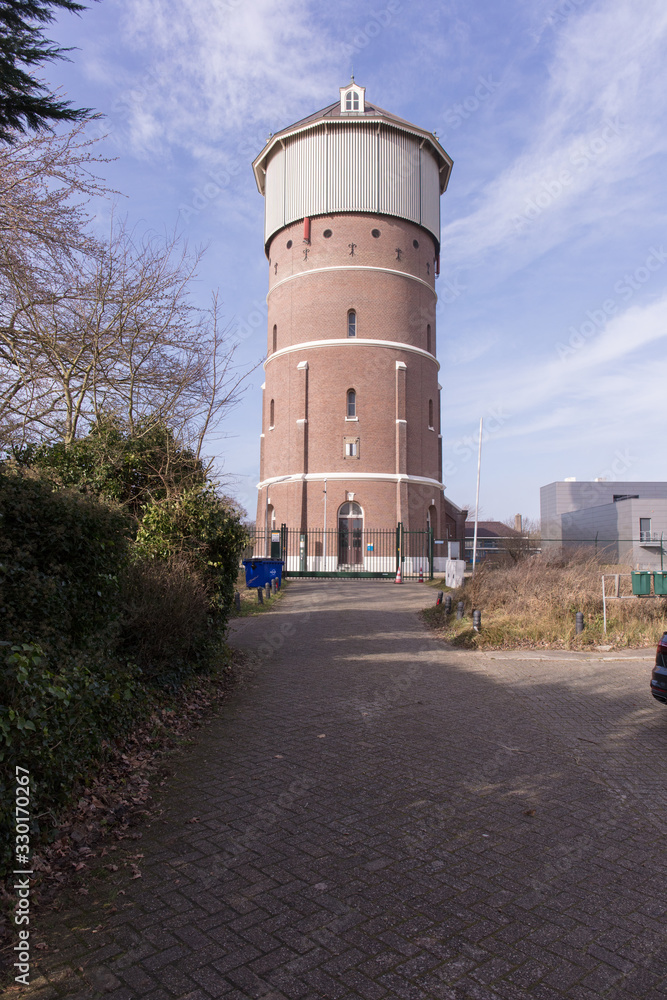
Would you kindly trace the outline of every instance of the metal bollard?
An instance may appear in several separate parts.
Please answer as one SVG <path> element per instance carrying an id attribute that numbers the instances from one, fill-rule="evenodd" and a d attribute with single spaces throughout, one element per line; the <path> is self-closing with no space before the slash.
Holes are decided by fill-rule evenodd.
<path id="1" fill-rule="evenodd" d="M 576 634 L 580 634 L 584 629 L 584 616 L 582 612 L 577 612 L 575 620 L 576 620 Z"/>
<path id="2" fill-rule="evenodd" d="M 236 611 L 241 612 L 241 601 L 240 592 L 235 591 L 234 598 L 234 602 Z"/>
<path id="3" fill-rule="evenodd" d="M 451 614 L 452 610 L 452 597 L 450 593 L 445 596 L 444 602 L 445 614 Z"/>
<path id="4" fill-rule="evenodd" d="M 473 610 L 472 614 L 472 618 L 473 630 L 477 632 L 481 632 L 481 610 Z"/>
<path id="5" fill-rule="evenodd" d="M 259 604 L 263 604 L 264 603 L 263 598 L 263 592 L 261 587 L 257 587 L 257 599 Z"/>
<path id="6" fill-rule="evenodd" d="M 437 606 L 441 605 L 443 600 L 444 592 L 440 591 L 437 592 L 436 606 Z"/>
<path id="7" fill-rule="evenodd" d="M 464 615 L 464 602 L 460 600 L 457 604 L 456 618 L 459 620 L 463 619 Z"/>
<path id="8" fill-rule="evenodd" d="M 267 581 L 266 588 L 266 596 L 267 600 L 271 600 L 271 583 Z"/>

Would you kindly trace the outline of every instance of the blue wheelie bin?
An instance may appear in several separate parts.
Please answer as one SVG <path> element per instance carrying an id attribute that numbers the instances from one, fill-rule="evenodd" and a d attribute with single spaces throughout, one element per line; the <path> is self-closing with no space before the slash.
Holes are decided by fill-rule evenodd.
<path id="1" fill-rule="evenodd" d="M 267 558 L 255 558 L 248 560 L 243 560 L 246 576 L 246 584 L 248 588 L 262 588 L 276 579 L 278 587 L 280 587 L 282 578 L 283 560 Z"/>

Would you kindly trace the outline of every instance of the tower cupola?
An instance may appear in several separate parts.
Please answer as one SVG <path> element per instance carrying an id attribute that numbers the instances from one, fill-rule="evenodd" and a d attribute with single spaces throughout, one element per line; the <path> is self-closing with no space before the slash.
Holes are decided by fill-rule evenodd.
<path id="1" fill-rule="evenodd" d="M 351 81 L 346 87 L 340 87 L 340 111 L 342 115 L 353 114 L 365 113 L 365 88 L 359 86 L 355 83 L 353 75 Z"/>

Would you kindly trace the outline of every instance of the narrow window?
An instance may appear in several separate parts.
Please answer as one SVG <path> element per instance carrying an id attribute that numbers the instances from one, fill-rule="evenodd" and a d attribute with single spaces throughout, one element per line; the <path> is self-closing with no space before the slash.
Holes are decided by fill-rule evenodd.
<path id="1" fill-rule="evenodd" d="M 428 425 L 430 429 L 434 428 L 433 417 L 433 401 L 431 398 L 429 401 L 429 423 Z"/>
<path id="2" fill-rule="evenodd" d="M 429 323 L 427 326 L 427 351 L 432 354 L 431 326 Z"/>
<path id="3" fill-rule="evenodd" d="M 275 412 L 274 407 L 274 402 L 273 398 L 270 402 L 270 427 L 274 427 L 274 416 Z"/>
<path id="4" fill-rule="evenodd" d="M 350 311 L 348 314 L 348 337 L 356 337 L 356 331 L 357 327 L 356 318 L 356 312 Z"/>
<path id="5" fill-rule="evenodd" d="M 352 418 L 356 416 L 356 393 L 353 389 L 349 389 L 347 395 L 347 417 Z"/>
<path id="6" fill-rule="evenodd" d="M 651 532 L 651 518 L 640 518 L 640 541 L 644 542 L 648 541 L 652 541 Z"/>
<path id="7" fill-rule="evenodd" d="M 277 349 L 277 325 L 274 324 L 272 334 L 272 350 L 274 353 Z"/>
<path id="8" fill-rule="evenodd" d="M 346 96 L 346 111 L 348 111 L 352 110 L 352 92 L 348 92 Z"/>

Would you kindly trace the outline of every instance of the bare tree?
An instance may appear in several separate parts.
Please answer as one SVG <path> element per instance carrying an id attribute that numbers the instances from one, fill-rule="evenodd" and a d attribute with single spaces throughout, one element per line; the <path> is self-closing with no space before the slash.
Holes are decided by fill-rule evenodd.
<path id="1" fill-rule="evenodd" d="M 84 125 L 80 125 L 62 135 L 41 135 L 17 139 L 13 145 L 0 146 L 0 295 L 5 295 L 7 281 L 12 282 L 18 272 L 25 279 L 29 273 L 33 283 L 48 279 L 53 264 L 78 252 L 95 254 L 98 244 L 88 227 L 89 219 L 85 211 L 85 201 L 93 195 L 109 195 L 109 190 L 96 174 L 97 165 L 108 161 L 94 153 L 95 140 L 85 138 Z"/>
<path id="2" fill-rule="evenodd" d="M 59 439 L 69 444 L 92 424 L 112 416 L 132 435 L 157 423 L 170 427 L 178 443 L 184 442 L 199 459 L 204 439 L 239 396 L 247 372 L 234 363 L 235 346 L 229 327 L 222 326 L 217 294 L 207 310 L 194 305 L 190 292 L 202 251 L 193 252 L 176 236 L 139 235 L 122 221 L 112 218 L 106 240 L 92 234 L 83 206 L 75 197 L 106 193 L 91 168 L 98 161 L 89 144 L 76 129 L 68 137 L 34 138 L 0 153 L 0 446 L 19 445 L 34 440 Z"/>

